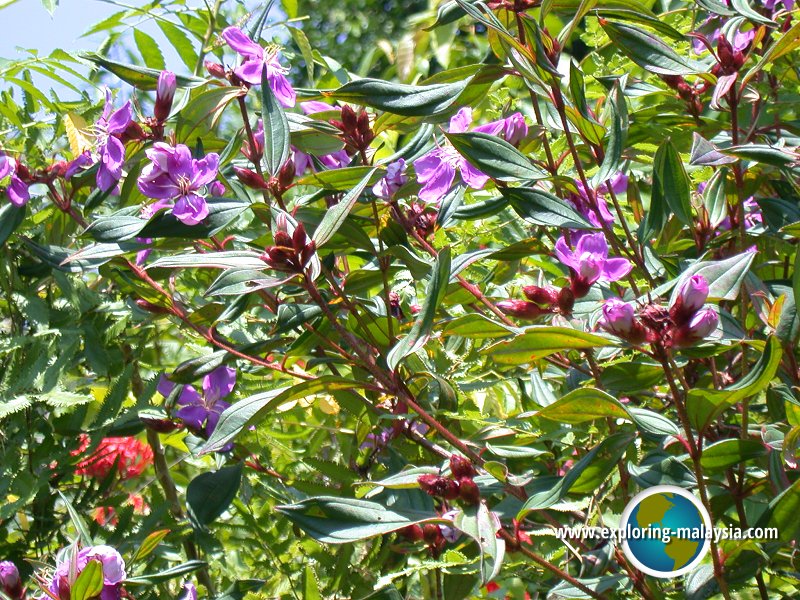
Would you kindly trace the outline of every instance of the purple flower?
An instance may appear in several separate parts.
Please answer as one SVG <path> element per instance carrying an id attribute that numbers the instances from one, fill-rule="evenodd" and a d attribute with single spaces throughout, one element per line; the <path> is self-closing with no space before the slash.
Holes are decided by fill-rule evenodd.
<path id="1" fill-rule="evenodd" d="M 185 583 L 182 587 L 182 594 L 178 600 L 197 600 L 198 596 L 197 594 L 197 590 L 194 584 L 190 583 Z"/>
<path id="2" fill-rule="evenodd" d="M 238 27 L 228 27 L 222 33 L 223 38 L 231 48 L 244 58 L 243 63 L 233 72 L 244 81 L 252 85 L 260 85 L 262 80 L 262 72 L 266 67 L 266 75 L 270 87 L 284 107 L 294 107 L 296 100 L 295 92 L 285 75 L 289 70 L 280 64 L 277 49 L 271 49 L 267 51 L 261 46 L 245 35 Z"/>
<path id="3" fill-rule="evenodd" d="M 598 324 L 603 329 L 611 333 L 620 337 L 624 337 L 631 333 L 635 325 L 635 315 L 633 306 L 617 298 L 612 298 L 605 301 L 602 310 L 602 316 Z"/>
<path id="4" fill-rule="evenodd" d="M 685 313 L 690 315 L 702 308 L 706 301 L 709 291 L 708 283 L 705 277 L 701 275 L 693 275 L 686 280 L 681 286 L 678 292 L 676 300 L 672 308 L 675 312 Z"/>
<path id="5" fill-rule="evenodd" d="M 350 157 L 344 149 L 334 152 L 334 153 L 322 156 L 316 157 L 323 166 L 330 170 L 346 167 L 350 162 Z M 314 160 L 311 155 L 303 152 L 292 146 L 292 159 L 295 169 L 295 173 L 301 174 L 310 169 L 313 173 L 317 171 Z"/>
<path id="6" fill-rule="evenodd" d="M 226 191 L 225 185 L 221 181 L 216 180 L 210 184 L 209 189 L 208 188 L 209 194 L 213 197 L 220 197 L 224 195 Z"/>
<path id="7" fill-rule="evenodd" d="M 306 115 L 329 111 L 341 111 L 340 107 L 332 106 L 320 101 L 308 101 L 300 103 L 300 107 L 304 114 Z"/>
<path id="8" fill-rule="evenodd" d="M 406 166 L 405 160 L 402 158 L 388 165 L 385 176 L 373 186 L 372 190 L 375 196 L 384 200 L 388 200 L 406 183 L 407 179 L 405 174 Z"/>
<path id="9" fill-rule="evenodd" d="M 626 258 L 608 258 L 608 245 L 603 233 L 580 235 L 574 250 L 569 248 L 563 236 L 558 239 L 555 246 L 555 255 L 560 261 L 571 269 L 572 277 L 572 290 L 576 298 L 584 297 L 590 286 L 599 281 L 616 281 L 627 275 L 631 271 L 633 266 Z"/>
<path id="10" fill-rule="evenodd" d="M 6 595 L 13 600 L 20 600 L 25 597 L 22 583 L 19 572 L 15 564 L 9 561 L 0 561 L 0 590 Z"/>
<path id="11" fill-rule="evenodd" d="M 10 177 L 9 183 L 5 191 L 10 202 L 15 206 L 20 207 L 24 205 L 29 201 L 30 197 L 28 186 L 17 174 L 17 161 L 1 152 L 0 153 L 0 180 Z"/>
<path id="12" fill-rule="evenodd" d="M 154 115 L 158 121 L 164 122 L 169 116 L 177 87 L 177 81 L 174 73 L 165 70 L 161 72 L 157 83 L 156 98 L 154 108 Z"/>
<path id="13" fill-rule="evenodd" d="M 498 135 L 512 145 L 516 146 L 528 135 L 528 128 L 522 113 L 516 112 L 508 117 L 482 125 L 475 127 L 473 131 L 494 135 Z"/>
<path id="14" fill-rule="evenodd" d="M 64 175 L 64 179 L 70 179 L 81 171 L 91 166 L 94 162 L 90 150 L 86 150 L 67 163 Z"/>
<path id="15" fill-rule="evenodd" d="M 683 347 L 690 346 L 699 341 L 705 338 L 715 331 L 719 322 L 719 318 L 717 313 L 714 309 L 709 307 L 698 311 L 690 318 L 688 322 L 676 328 L 672 335 L 672 345 L 678 347 Z"/>
<path id="16" fill-rule="evenodd" d="M 779 0 L 761 0 L 764 7 L 771 11 L 776 12 L 776 8 Z M 793 10 L 794 6 L 794 0 L 780 0 L 785 10 L 789 11 Z"/>
<path id="17" fill-rule="evenodd" d="M 202 434 L 207 437 L 212 434 L 217 425 L 220 415 L 230 404 L 222 399 L 231 394 L 236 381 L 236 370 L 229 367 L 218 367 L 202 379 L 202 393 L 198 392 L 192 385 L 183 385 L 176 405 L 180 407 L 174 415 L 183 422 L 188 429 L 197 434 Z M 172 382 L 162 375 L 157 388 L 160 393 L 166 398 L 176 386 Z"/>
<path id="18" fill-rule="evenodd" d="M 461 531 L 455 527 L 454 522 L 452 526 L 446 525 L 439 525 L 440 532 L 447 541 L 454 544 L 461 536 Z M 453 522 L 455 518 L 461 511 L 453 509 L 446 512 L 441 515 L 441 518 Z"/>
<path id="19" fill-rule="evenodd" d="M 74 577 L 78 576 L 91 560 L 99 561 L 102 565 L 104 586 L 100 596 L 100 600 L 119 600 L 121 596 L 121 582 L 126 578 L 125 563 L 121 556 L 114 548 L 103 545 L 82 548 L 75 558 L 76 567 Z M 70 575 L 73 550 L 67 550 L 62 552 L 57 562 L 55 572 L 48 589 L 57 597 L 69 599 L 71 587 L 74 583 L 74 579 L 70 579 Z"/>
<path id="20" fill-rule="evenodd" d="M 217 153 L 209 153 L 202 160 L 194 159 L 188 147 L 182 144 L 172 147 L 167 144 L 159 142 L 145 152 L 151 163 L 143 171 L 138 181 L 138 187 L 144 195 L 162 201 L 157 203 L 158 207 L 171 205 L 174 200 L 172 212 L 177 219 L 187 225 L 199 224 L 208 214 L 208 208 L 203 194 L 205 188 L 216 179 L 219 162 Z"/>
<path id="21" fill-rule="evenodd" d="M 475 189 L 482 189 L 490 178 L 471 165 L 451 144 L 446 142 L 435 148 L 414 162 L 418 182 L 422 185 L 419 195 L 420 199 L 426 202 L 438 203 L 445 196 L 452 186 L 457 172 L 461 174 L 461 178 L 468 187 Z M 472 120 L 471 108 L 465 107 L 450 119 L 449 133 L 462 133 L 467 131 Z"/>
<path id="22" fill-rule="evenodd" d="M 604 182 L 598 187 L 595 194 L 595 199 L 597 207 L 597 211 L 592 208 L 592 203 L 584 185 L 581 181 L 576 181 L 575 184 L 578 194 L 570 193 L 567 199 L 573 204 L 580 213 L 590 221 L 595 227 L 602 227 L 601 220 L 604 224 L 614 224 L 614 217 L 609 209 L 604 196 L 609 193 L 609 186 Z M 628 178 L 624 173 L 619 172 L 610 179 L 611 186 L 610 189 L 615 195 L 623 193 L 627 190 Z M 601 219 L 598 219 L 597 213 L 598 211 Z"/>
<path id="23" fill-rule="evenodd" d="M 744 219 L 745 229 L 749 231 L 764 225 L 763 215 L 759 205 L 752 196 L 743 201 L 744 215 Z M 719 224 L 720 231 L 727 231 L 732 229 L 730 217 L 726 216 Z M 706 186 L 703 184 L 699 184 L 698 189 L 700 191 L 700 185 Z"/>
<path id="24" fill-rule="evenodd" d="M 97 149 L 99 156 L 99 166 L 96 177 L 97 186 L 104 191 L 108 191 L 114 189 L 122 176 L 122 169 L 125 159 L 125 147 L 117 135 L 123 133 L 128 127 L 132 120 L 131 106 L 129 101 L 116 111 L 112 112 L 111 90 L 106 89 L 106 100 L 103 113 L 95 124 Z"/>

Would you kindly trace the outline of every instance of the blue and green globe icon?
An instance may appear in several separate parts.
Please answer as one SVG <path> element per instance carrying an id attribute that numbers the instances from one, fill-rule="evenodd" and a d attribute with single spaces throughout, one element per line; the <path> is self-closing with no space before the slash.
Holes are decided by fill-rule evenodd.
<path id="1" fill-rule="evenodd" d="M 628 559 L 639 569 L 649 575 L 663 578 L 676 577 L 691 571 L 705 556 L 708 550 L 711 522 L 708 513 L 697 497 L 682 488 L 666 485 L 657 485 L 649 488 L 636 495 L 628 504 L 623 513 L 620 526 L 624 533 L 623 550 Z"/>

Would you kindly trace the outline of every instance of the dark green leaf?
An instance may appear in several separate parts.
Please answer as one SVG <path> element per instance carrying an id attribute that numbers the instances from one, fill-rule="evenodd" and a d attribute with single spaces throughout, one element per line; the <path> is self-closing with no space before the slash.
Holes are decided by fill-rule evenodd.
<path id="1" fill-rule="evenodd" d="M 490 177 L 503 181 L 524 181 L 545 179 L 549 175 L 533 165 L 529 159 L 522 154 L 513 146 L 497 136 L 479 132 L 468 132 L 464 133 L 450 133 L 446 135 L 456 149 L 477 169 Z"/>
<path id="2" fill-rule="evenodd" d="M 503 188 L 501 191 L 504 197 L 509 200 L 514 211 L 528 221 L 537 225 L 559 227 L 573 229 L 591 229 L 595 227 L 589 222 L 571 205 L 552 194 L 536 188 L 523 187 Z"/>
<path id="3" fill-rule="evenodd" d="M 289 124 L 285 113 L 269 84 L 266 66 L 262 73 L 261 95 L 262 103 L 262 116 L 264 131 L 264 149 L 263 158 L 267 174 L 274 177 L 286 161 L 289 154 Z"/>
<path id="4" fill-rule="evenodd" d="M 223 468 L 215 472 L 209 472 L 203 473 L 194 478 L 188 485 L 186 499 L 189 517 L 195 527 L 201 528 L 207 526 L 219 517 L 228 507 L 237 495 L 240 484 L 243 467 L 240 463 L 234 466 Z"/>
<path id="5" fill-rule="evenodd" d="M 608 35 L 612 43 L 629 56 L 634 63 L 651 72 L 666 75 L 684 75 L 705 72 L 706 68 L 692 60 L 679 56 L 672 47 L 656 36 L 642 29 L 630 25 L 608 21 L 601 21 L 601 25 Z"/>
<path id="6" fill-rule="evenodd" d="M 362 178 L 360 182 L 341 199 L 338 204 L 328 210 L 314 233 L 313 240 L 316 244 L 316 248 L 321 248 L 336 232 L 342 225 L 358 199 L 372 179 L 375 169 L 372 169 Z"/>

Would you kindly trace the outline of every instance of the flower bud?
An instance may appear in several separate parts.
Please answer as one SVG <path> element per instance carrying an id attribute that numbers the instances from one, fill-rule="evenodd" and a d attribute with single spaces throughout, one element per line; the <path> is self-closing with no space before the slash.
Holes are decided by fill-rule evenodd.
<path id="1" fill-rule="evenodd" d="M 508 315 L 524 319 L 534 319 L 551 311 L 542 308 L 535 303 L 523 300 L 512 299 L 499 302 L 496 305 L 502 312 Z"/>
<path id="2" fill-rule="evenodd" d="M 705 303 L 709 292 L 709 288 L 707 280 L 701 275 L 693 275 L 683 282 L 679 288 L 675 302 L 670 308 L 670 315 L 675 322 L 680 325 L 689 320 Z"/>
<path id="3" fill-rule="evenodd" d="M 459 497 L 466 505 L 477 505 L 480 501 L 480 492 L 478 487 L 472 478 L 464 477 L 459 480 Z"/>
<path id="4" fill-rule="evenodd" d="M 454 480 L 436 475 L 432 474 L 427 474 L 419 476 L 418 481 L 421 489 L 431 496 L 444 498 L 450 500 L 457 498 L 459 494 L 458 485 Z"/>
<path id="5" fill-rule="evenodd" d="M 358 127 L 358 117 L 354 110 L 349 106 L 345 105 L 341 112 L 343 131 L 348 133 L 356 131 Z"/>
<path id="6" fill-rule="evenodd" d="M 415 542 L 419 541 L 423 539 L 423 529 L 419 525 L 415 524 L 399 530 L 398 534 L 404 537 L 411 542 Z"/>
<path id="7" fill-rule="evenodd" d="M 212 77 L 219 78 L 226 78 L 226 72 L 225 68 L 222 64 L 210 61 L 205 61 L 204 64 L 206 70 Z"/>
<path id="8" fill-rule="evenodd" d="M 672 334 L 672 345 L 678 347 L 684 347 L 689 346 L 705 338 L 717 329 L 719 318 L 715 310 L 711 308 L 707 308 L 699 311 L 685 324 L 676 328 Z"/>
<path id="9" fill-rule="evenodd" d="M 543 307 L 549 307 L 557 303 L 558 293 L 554 288 L 545 288 L 538 286 L 523 286 L 523 292 L 527 299 Z"/>
<path id="10" fill-rule="evenodd" d="M 625 337 L 633 330 L 635 323 L 634 308 L 629 304 L 616 298 L 613 298 L 606 301 L 602 308 L 603 315 L 598 323 L 601 328 L 613 334 L 621 337 Z"/>
<path id="11" fill-rule="evenodd" d="M 442 536 L 438 525 L 428 523 L 424 525 L 422 529 L 423 533 L 423 539 L 429 544 L 435 544 L 439 541 Z"/>
<path id="12" fill-rule="evenodd" d="M 159 122 L 166 121 L 169 116 L 177 87 L 176 75 L 170 71 L 161 71 L 157 84 L 156 97 L 154 109 L 154 115 Z"/>
<path id="13" fill-rule="evenodd" d="M 564 287 L 558 292 L 557 303 L 560 314 L 571 315 L 575 300 L 575 295 L 570 287 Z"/>
<path id="14" fill-rule="evenodd" d="M 234 171 L 237 177 L 242 183 L 248 187 L 261 190 L 263 189 L 267 189 L 268 185 L 264 178 L 257 173 L 251 170 L 235 166 L 234 167 Z"/>
<path id="15" fill-rule="evenodd" d="M 514 146 L 518 146 L 521 141 L 528 135 L 528 128 L 522 113 L 515 113 L 506 119 L 505 118 L 503 136 L 508 143 Z"/>
<path id="16" fill-rule="evenodd" d="M 478 474 L 471 462 L 466 458 L 456 454 L 452 454 L 449 460 L 449 464 L 452 475 L 454 479 L 459 480 L 466 477 L 469 478 L 473 477 Z"/>
<path id="17" fill-rule="evenodd" d="M 0 589 L 6 595 L 13 600 L 22 600 L 24 597 L 24 592 L 19 572 L 15 564 L 9 561 L 0 561 Z"/>
<path id="18" fill-rule="evenodd" d="M 225 185 L 221 182 L 216 180 L 210 184 L 209 189 L 209 194 L 213 197 L 221 197 L 225 194 L 226 190 Z"/>
<path id="19" fill-rule="evenodd" d="M 296 167 L 293 160 L 287 160 L 281 168 L 278 174 L 278 180 L 281 190 L 284 191 L 292 186 L 296 173 Z"/>

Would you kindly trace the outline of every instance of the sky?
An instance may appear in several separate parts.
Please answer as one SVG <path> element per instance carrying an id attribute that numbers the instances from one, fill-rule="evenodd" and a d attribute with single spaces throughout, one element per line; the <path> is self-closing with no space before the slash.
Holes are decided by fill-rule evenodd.
<path id="1" fill-rule="evenodd" d="M 120 9 L 112 4 L 98 0 L 61 0 L 52 17 L 44 7 L 41 0 L 18 0 L 0 10 L 0 21 L 3 25 L 3 31 L 0 37 L 0 57 L 11 59 L 20 58 L 25 55 L 18 48 L 34 48 L 43 54 L 48 54 L 58 47 L 66 51 L 93 50 L 102 42 L 102 33 L 92 38 L 81 38 L 82 34 L 92 25 L 100 21 Z M 145 4 L 136 0 L 131 0 L 130 4 Z"/>

